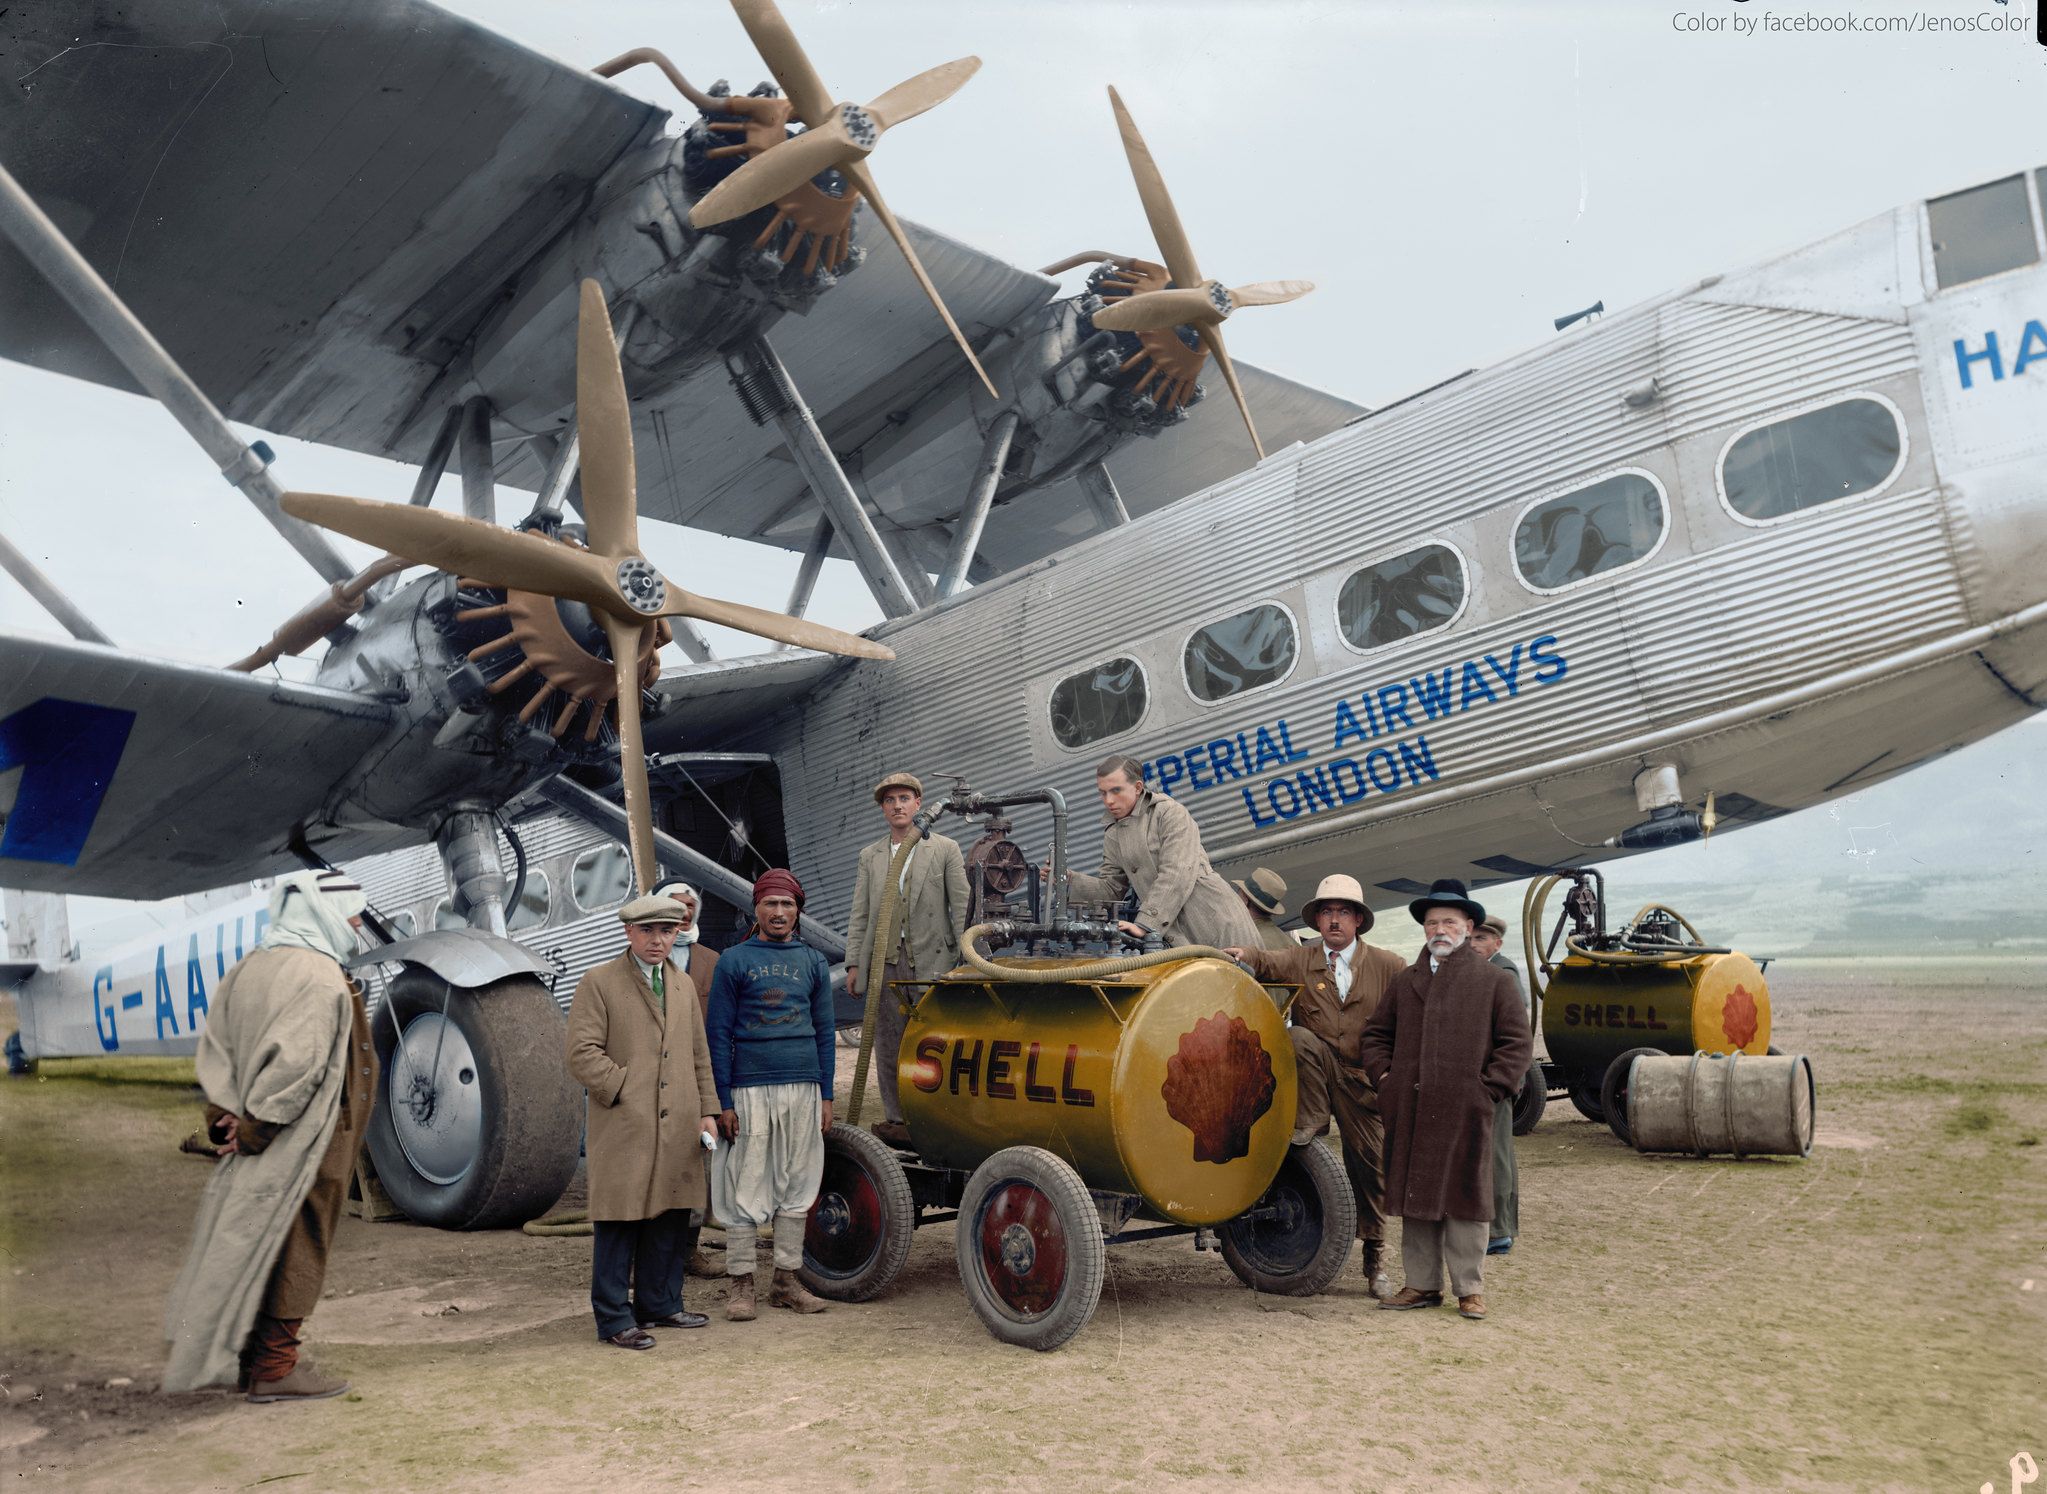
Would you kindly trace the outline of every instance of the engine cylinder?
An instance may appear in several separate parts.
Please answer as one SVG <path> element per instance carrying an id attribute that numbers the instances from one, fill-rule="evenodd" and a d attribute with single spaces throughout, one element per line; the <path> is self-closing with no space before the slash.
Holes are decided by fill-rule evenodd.
<path id="1" fill-rule="evenodd" d="M 1281 1012 L 1266 990 L 1238 966 L 1210 957 L 1158 964 L 1104 980 L 1062 981 L 1059 971 L 1085 961 L 1043 960 L 1043 979 L 991 981 L 964 969 L 929 984 L 898 987 L 912 1002 L 899 1059 L 899 1091 L 906 1120 L 921 1156 L 938 1165 L 968 1170 L 1004 1147 L 1032 1144 L 1069 1160 L 1091 1188 L 1138 1196 L 1157 1216 L 1187 1225 L 1214 1224 L 1236 1217 L 1257 1201 L 1275 1177 L 1290 1141 L 1296 1110 L 1296 1062 Z"/>

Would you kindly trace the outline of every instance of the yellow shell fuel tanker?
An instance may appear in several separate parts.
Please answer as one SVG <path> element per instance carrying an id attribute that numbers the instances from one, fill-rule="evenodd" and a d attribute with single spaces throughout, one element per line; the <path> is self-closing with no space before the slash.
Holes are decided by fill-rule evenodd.
<path id="1" fill-rule="evenodd" d="M 1272 1183 L 1287 1152 L 1296 1110 L 1296 1061 L 1281 1011 L 1265 988 L 1232 962 L 1196 957 L 1091 980 L 1069 980 L 1060 973 L 1086 963 L 1072 958 L 1011 962 L 1043 973 L 1042 978 L 992 980 L 966 969 L 907 993 L 913 1001 L 899 1055 L 899 1092 L 907 1123 L 925 1162 L 970 1170 L 1004 1148 L 1036 1146 L 1067 1160 L 1091 1189 L 1134 1195 L 1161 1218 L 1183 1225 L 1216 1225 L 1250 1210 Z"/>

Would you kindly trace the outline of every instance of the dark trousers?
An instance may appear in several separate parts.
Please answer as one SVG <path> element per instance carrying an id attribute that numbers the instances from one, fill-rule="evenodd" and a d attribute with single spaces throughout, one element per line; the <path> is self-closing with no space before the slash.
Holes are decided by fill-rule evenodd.
<path id="1" fill-rule="evenodd" d="M 643 1322 L 682 1311 L 685 1266 L 697 1242 L 698 1230 L 688 1209 L 676 1209 L 642 1221 L 593 1221 L 592 1306 L 600 1339 L 607 1339 Z"/>

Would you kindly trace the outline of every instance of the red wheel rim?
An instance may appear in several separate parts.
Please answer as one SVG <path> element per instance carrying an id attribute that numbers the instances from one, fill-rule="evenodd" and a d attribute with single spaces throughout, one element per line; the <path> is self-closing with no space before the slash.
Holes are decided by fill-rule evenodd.
<path id="1" fill-rule="evenodd" d="M 842 1153 L 828 1153 L 820 1190 L 808 1217 L 804 1250 L 814 1269 L 831 1276 L 852 1276 L 872 1261 L 881 1246 L 884 1229 L 882 1201 L 873 1177 L 854 1159 Z"/>
<path id="2" fill-rule="evenodd" d="M 997 1301 L 1013 1316 L 1027 1321 L 1052 1309 L 1060 1298 L 1067 1278 L 1068 1240 L 1054 1204 L 1042 1191 L 1027 1182 L 1009 1181 L 994 1188 L 984 1197 L 975 1225 L 980 1268 Z"/>

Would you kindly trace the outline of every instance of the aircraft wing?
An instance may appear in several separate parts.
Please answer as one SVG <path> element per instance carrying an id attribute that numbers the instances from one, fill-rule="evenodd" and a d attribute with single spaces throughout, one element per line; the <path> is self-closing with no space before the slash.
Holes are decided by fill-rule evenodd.
<path id="1" fill-rule="evenodd" d="M 315 816 L 330 788 L 388 730 L 393 713 L 378 701 L 342 692 L 132 655 L 107 647 L 0 631 L 0 884 L 18 888 L 151 900 L 210 888 L 296 864 L 285 847 L 293 825 Z M 404 842 L 387 836 L 363 841 L 363 849 L 383 850 Z"/>
<path id="2" fill-rule="evenodd" d="M 660 130 L 664 113 L 604 81 L 419 0 L 121 0 L 37 0 L 0 9 L 0 46 L 9 87 L 0 90 L 0 159 L 203 389 L 233 418 L 288 435 L 419 461 L 437 423 L 430 417 L 399 451 L 392 437 L 520 265 L 583 211 L 594 180 L 630 145 Z M 0 240 L 0 356 L 131 390 L 129 376 L 9 244 Z"/>

